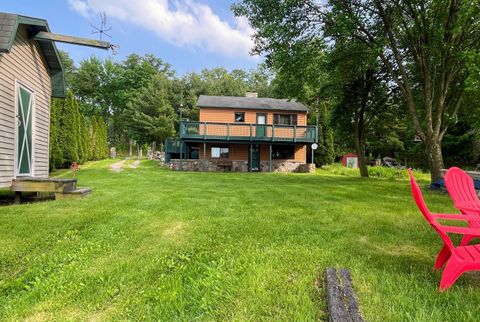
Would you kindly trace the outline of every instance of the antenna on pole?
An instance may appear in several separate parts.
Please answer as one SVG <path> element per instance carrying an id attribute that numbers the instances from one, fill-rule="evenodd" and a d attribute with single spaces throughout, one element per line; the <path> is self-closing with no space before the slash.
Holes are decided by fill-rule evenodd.
<path id="1" fill-rule="evenodd" d="M 92 34 L 98 34 L 99 36 L 99 40 L 102 41 L 102 39 L 103 35 L 108 36 L 106 37 L 113 38 L 112 37 L 108 32 L 112 30 L 111 26 L 107 26 L 107 18 L 106 13 L 102 11 L 99 15 L 100 15 L 100 25 L 98 26 L 94 25 L 90 23 L 91 27 L 95 30 L 92 30 Z M 116 55 L 118 51 L 119 47 L 119 46 L 114 44 L 110 44 L 110 48 L 112 51 L 113 55 Z"/>
<path id="2" fill-rule="evenodd" d="M 94 28 L 94 30 L 92 32 L 92 34 L 99 34 L 99 40 L 102 40 L 102 36 L 105 35 L 111 38 L 111 35 L 106 32 L 111 31 L 111 27 L 107 27 L 106 22 L 107 19 L 106 14 L 105 12 L 100 12 L 100 26 L 96 26 L 91 23 L 90 24 L 92 28 Z"/>

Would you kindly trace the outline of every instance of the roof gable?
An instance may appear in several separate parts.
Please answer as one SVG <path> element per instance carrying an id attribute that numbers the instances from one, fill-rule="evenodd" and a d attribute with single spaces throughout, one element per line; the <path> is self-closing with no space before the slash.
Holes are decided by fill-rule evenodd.
<path id="1" fill-rule="evenodd" d="M 21 24 L 28 25 L 30 33 L 34 34 L 40 31 L 50 31 L 47 21 L 43 19 L 28 17 L 19 15 L 0 12 L 0 52 L 9 53 L 13 45 L 19 25 Z M 41 50 L 49 69 L 51 78 L 51 85 L 52 91 L 51 95 L 54 97 L 65 97 L 66 91 L 63 69 L 58 51 L 54 43 L 47 41 L 37 41 Z"/>
<path id="2" fill-rule="evenodd" d="M 222 96 L 216 96 L 200 95 L 197 106 L 201 108 L 224 108 L 245 109 L 268 110 L 290 111 L 301 112 L 307 112 L 308 108 L 304 105 L 294 100 L 268 98 L 246 97 Z"/>

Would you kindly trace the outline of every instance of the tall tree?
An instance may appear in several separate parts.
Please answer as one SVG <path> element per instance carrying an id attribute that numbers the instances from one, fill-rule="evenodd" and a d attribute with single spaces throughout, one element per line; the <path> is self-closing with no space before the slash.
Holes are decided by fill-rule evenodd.
<path id="1" fill-rule="evenodd" d="M 168 99 L 170 88 L 170 82 L 166 75 L 159 73 L 154 76 L 149 84 L 143 89 L 128 103 L 125 115 L 125 122 L 128 127 L 128 134 L 130 138 L 136 140 L 138 144 L 150 143 L 154 141 L 161 142 L 166 138 L 174 134 L 174 122 L 177 117 Z"/>

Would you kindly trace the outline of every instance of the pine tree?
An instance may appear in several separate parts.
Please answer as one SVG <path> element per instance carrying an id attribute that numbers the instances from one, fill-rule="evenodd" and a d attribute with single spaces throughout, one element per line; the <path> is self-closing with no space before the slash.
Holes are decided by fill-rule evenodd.
<path id="1" fill-rule="evenodd" d="M 333 163 L 335 158 L 335 151 L 333 141 L 333 131 L 329 125 L 327 112 L 325 106 L 320 106 L 317 111 L 318 111 L 318 148 L 315 154 L 315 164 L 320 166 Z"/>
<path id="2" fill-rule="evenodd" d="M 71 92 L 68 92 L 66 98 L 63 103 L 62 114 L 61 112 L 60 121 L 61 129 L 60 134 L 60 138 L 59 142 L 63 152 L 63 166 L 68 167 L 74 162 L 78 162 L 78 149 L 76 137 L 77 126 L 76 125 L 76 117 L 74 103 L 74 98 Z"/>
<path id="3" fill-rule="evenodd" d="M 89 119 L 85 117 L 83 119 L 83 134 L 82 132 L 84 146 L 85 156 L 85 161 L 88 161 L 92 160 L 93 156 L 92 149 L 92 140 L 91 123 Z"/>
<path id="4" fill-rule="evenodd" d="M 82 131 L 83 133 L 83 117 L 82 117 L 78 108 L 78 103 L 75 98 L 73 98 L 72 103 L 72 107 L 73 111 L 72 112 L 75 120 L 75 124 L 74 139 L 76 143 L 77 149 L 78 160 L 76 161 L 79 163 L 83 163 L 85 160 L 85 156 L 83 138 Z"/>
<path id="5" fill-rule="evenodd" d="M 61 118 L 63 104 L 63 100 L 55 98 L 51 101 L 50 123 L 49 156 L 49 165 L 50 171 L 58 168 L 62 166 L 63 162 L 63 152 L 61 148 L 60 142 L 61 134 L 61 126 L 60 122 Z"/>

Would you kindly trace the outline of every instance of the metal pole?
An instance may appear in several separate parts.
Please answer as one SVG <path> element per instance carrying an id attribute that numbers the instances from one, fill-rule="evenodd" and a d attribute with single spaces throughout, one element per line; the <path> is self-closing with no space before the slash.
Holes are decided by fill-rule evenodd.
<path id="1" fill-rule="evenodd" d="M 269 172 L 272 172 L 272 146 L 270 143 L 269 148 Z"/>
<path id="2" fill-rule="evenodd" d="M 311 148 L 311 162 L 313 165 L 314 161 L 314 150 L 315 149 Z"/>

